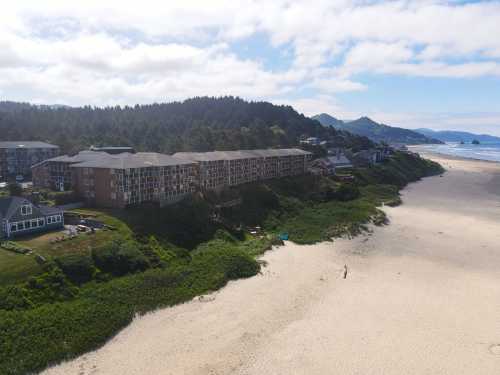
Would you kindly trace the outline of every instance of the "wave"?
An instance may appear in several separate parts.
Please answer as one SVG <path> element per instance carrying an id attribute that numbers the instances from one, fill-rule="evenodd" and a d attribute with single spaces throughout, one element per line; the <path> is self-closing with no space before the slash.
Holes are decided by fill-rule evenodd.
<path id="1" fill-rule="evenodd" d="M 442 154 L 476 159 L 500 162 L 500 143 L 490 143 L 479 145 L 452 143 L 447 143 L 440 145 L 422 145 L 418 147 L 421 149 Z"/>

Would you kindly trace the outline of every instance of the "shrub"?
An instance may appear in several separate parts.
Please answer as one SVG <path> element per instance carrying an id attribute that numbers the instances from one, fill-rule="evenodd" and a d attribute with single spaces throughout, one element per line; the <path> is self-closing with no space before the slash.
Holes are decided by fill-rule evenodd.
<path id="1" fill-rule="evenodd" d="M 90 256 L 81 254 L 67 254 L 69 255 L 64 255 L 55 259 L 56 264 L 60 267 L 64 274 L 73 282 L 77 284 L 81 284 L 90 281 L 93 277 L 96 271 L 92 258 Z"/>
<path id="2" fill-rule="evenodd" d="M 60 268 L 50 263 L 46 268 L 46 272 L 45 272 L 39 276 L 29 278 L 26 284 L 26 288 L 30 300 L 36 305 L 61 301 L 65 301 L 73 299 L 78 293 L 78 288 L 75 287 L 64 274 Z"/>
<path id="3" fill-rule="evenodd" d="M 166 266 L 170 262 L 175 258 L 176 258 L 176 254 L 172 251 L 164 247 L 154 236 L 150 236 L 147 243 L 142 245 L 140 249 L 141 251 L 146 257 L 153 268 Z"/>
<path id="4" fill-rule="evenodd" d="M 131 241 L 113 240 L 106 244 L 92 250 L 92 257 L 97 267 L 104 272 L 110 273 L 116 276 L 121 276 L 126 274 L 144 270 L 150 267 L 148 260 L 144 254 L 139 249 L 137 243 Z"/>
<path id="5" fill-rule="evenodd" d="M 212 291 L 224 285 L 227 281 L 239 278 L 249 277 L 258 273 L 260 269 L 259 263 L 250 255 L 242 250 L 220 240 L 214 240 L 206 244 L 201 245 L 194 253 L 191 262 L 191 266 L 195 274 L 199 276 L 197 281 L 206 286 Z M 208 269 L 211 273 L 206 273 Z"/>
<path id="6" fill-rule="evenodd" d="M 338 189 L 334 192 L 334 198 L 340 201 L 348 201 L 353 200 L 359 197 L 360 195 L 360 191 L 358 187 L 352 184 L 351 184 L 345 183 L 347 184 L 341 184 Z"/>
<path id="7" fill-rule="evenodd" d="M 20 245 L 15 242 L 9 241 L 5 241 L 0 244 L 0 247 L 6 250 L 17 253 L 22 254 L 26 254 L 32 251 L 30 248 L 24 247 Z"/>
<path id="8" fill-rule="evenodd" d="M 8 310 L 27 309 L 33 307 L 33 303 L 29 298 L 27 290 L 23 287 L 18 285 L 13 285 L 1 288 L 0 289 L 0 310 Z"/>
<path id="9" fill-rule="evenodd" d="M 52 192 L 49 194 L 49 198 L 54 200 L 55 204 L 58 205 L 64 205 L 81 201 L 81 198 L 80 200 L 77 194 L 76 194 L 72 191 L 67 191 L 63 192 Z"/>

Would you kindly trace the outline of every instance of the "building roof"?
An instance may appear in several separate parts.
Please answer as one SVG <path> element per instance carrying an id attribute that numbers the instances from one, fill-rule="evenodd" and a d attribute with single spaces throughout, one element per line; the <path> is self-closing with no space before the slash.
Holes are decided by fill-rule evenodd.
<path id="1" fill-rule="evenodd" d="M 67 155 L 63 155 L 59 156 L 46 160 L 47 161 L 63 162 L 70 163 L 77 163 L 96 159 L 108 156 L 108 154 L 103 152 L 87 151 L 82 151 L 77 154 L 72 156 Z"/>
<path id="2" fill-rule="evenodd" d="M 303 150 L 294 148 L 295 149 L 272 149 L 250 150 L 226 151 L 200 152 L 180 152 L 173 155 L 174 157 L 197 161 L 208 161 L 231 160 L 235 160 L 252 158 L 271 157 L 291 156 L 310 155 L 311 153 Z"/>
<path id="3" fill-rule="evenodd" d="M 0 216 L 4 218 L 7 218 L 11 216 L 16 211 L 19 206 L 23 204 L 26 200 L 26 199 L 19 197 L 3 197 L 5 198 L 0 198 Z"/>
<path id="4" fill-rule="evenodd" d="M 351 165 L 352 167 L 352 162 L 343 154 L 338 154 L 340 155 L 332 156 L 328 156 L 327 158 L 330 163 L 335 166 L 346 166 Z"/>
<path id="5" fill-rule="evenodd" d="M 72 156 L 67 155 L 63 155 L 42 161 L 32 166 L 31 168 L 35 168 L 48 162 L 55 162 L 73 164 L 96 159 L 103 157 L 109 156 L 109 154 L 102 152 L 86 151 L 82 151 L 77 154 Z"/>
<path id="6" fill-rule="evenodd" d="M 197 152 L 180 152 L 171 156 L 164 154 L 150 152 L 110 154 L 105 152 L 89 151 L 83 151 L 73 156 L 64 155 L 49 159 L 43 162 L 59 162 L 72 164 L 71 167 L 101 168 L 120 169 L 182 165 L 192 164 L 201 161 L 234 160 L 242 159 L 268 157 L 311 155 L 311 153 L 300 149 L 269 149 L 265 150 L 249 150 L 229 151 Z"/>
<path id="7" fill-rule="evenodd" d="M 38 208 L 43 215 L 49 215 L 57 213 L 61 213 L 60 209 L 52 207 L 40 205 L 36 205 L 31 202 L 27 199 L 23 197 L 16 197 L 10 196 L 12 197 L 8 197 L 0 198 L 0 217 L 6 218 L 8 219 L 15 215 L 21 205 L 28 203 Z"/>
<path id="8" fill-rule="evenodd" d="M 193 164 L 191 161 L 184 159 L 178 158 L 168 155 L 156 153 L 135 153 L 137 154 L 124 153 L 113 155 L 105 153 L 96 153 L 97 155 L 92 155 L 86 160 L 71 165 L 71 167 L 78 168 L 98 168 L 121 169 L 170 166 Z"/>
<path id="9" fill-rule="evenodd" d="M 0 142 L 0 148 L 3 149 L 17 149 L 48 148 L 59 148 L 59 146 L 54 145 L 43 142 L 37 141 L 2 141 L 4 142 Z"/>
<path id="10" fill-rule="evenodd" d="M 135 149 L 133 147 L 125 146 L 104 146 L 100 147 L 92 146 L 88 149 L 91 151 L 102 152 L 106 152 L 112 154 L 116 154 L 129 152 L 130 153 L 135 153 Z"/>
<path id="11" fill-rule="evenodd" d="M 120 150 L 124 149 L 133 150 L 133 147 L 127 146 L 103 146 L 99 147 L 95 146 L 91 146 L 90 149 L 90 151 L 94 151 L 111 150 Z"/>

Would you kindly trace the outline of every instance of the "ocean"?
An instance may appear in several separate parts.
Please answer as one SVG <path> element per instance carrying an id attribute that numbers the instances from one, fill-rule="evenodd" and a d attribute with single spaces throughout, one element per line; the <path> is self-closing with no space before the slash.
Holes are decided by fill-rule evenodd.
<path id="1" fill-rule="evenodd" d="M 447 144 L 433 145 L 419 145 L 417 149 L 434 152 L 442 154 L 476 159 L 500 162 L 500 143 L 485 143 L 478 145 L 454 143 L 445 143 Z"/>

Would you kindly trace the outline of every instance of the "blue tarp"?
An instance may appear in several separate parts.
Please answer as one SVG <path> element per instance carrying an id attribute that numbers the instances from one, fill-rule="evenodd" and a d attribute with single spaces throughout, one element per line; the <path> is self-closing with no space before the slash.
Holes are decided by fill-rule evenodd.
<path id="1" fill-rule="evenodd" d="M 279 236 L 280 240 L 288 240 L 289 238 L 289 237 L 288 233 L 281 233 Z"/>

